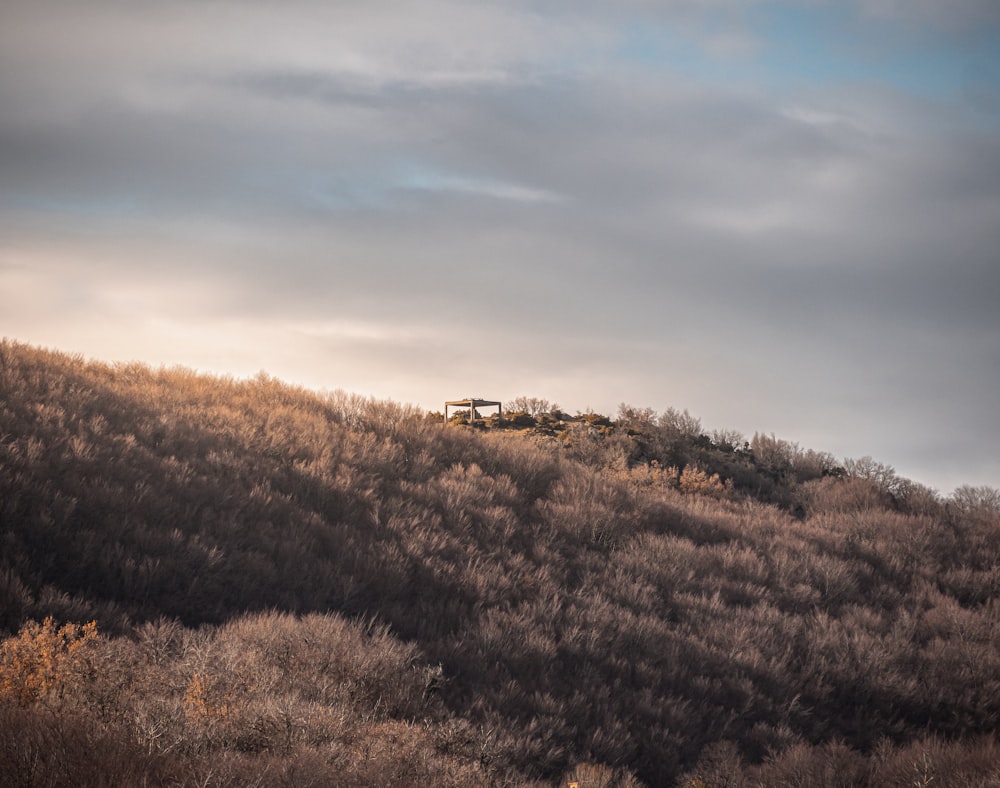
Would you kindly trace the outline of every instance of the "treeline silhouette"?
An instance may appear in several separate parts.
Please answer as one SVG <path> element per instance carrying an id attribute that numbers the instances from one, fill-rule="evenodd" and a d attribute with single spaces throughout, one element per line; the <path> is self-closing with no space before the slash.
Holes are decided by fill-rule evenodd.
<path id="1" fill-rule="evenodd" d="M 447 428 L 439 414 L 339 393 L 315 394 L 266 377 L 240 381 L 136 364 L 103 365 L 5 340 L 0 345 L 0 658 L 0 784 L 400 785 L 728 785 L 995 785 L 1000 783 L 1000 494 L 988 487 L 963 487 L 946 499 L 869 458 L 841 461 L 770 436 L 705 431 L 690 413 L 621 407 L 616 415 L 567 414 L 548 402 L 522 398 L 507 405 L 504 423 L 460 413 Z"/>

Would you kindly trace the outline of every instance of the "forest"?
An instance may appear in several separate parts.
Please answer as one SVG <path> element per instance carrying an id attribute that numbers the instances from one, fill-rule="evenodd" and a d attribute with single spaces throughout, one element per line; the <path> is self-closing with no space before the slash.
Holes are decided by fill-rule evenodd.
<path id="1" fill-rule="evenodd" d="M 3 339 L 0 361 L 0 785 L 402 786 L 686 786 L 998 786 L 1000 776 L 1000 491 L 964 485 L 945 497 L 869 457 L 845 460 L 768 435 L 706 430 L 689 412 L 621 406 L 616 414 L 568 413 L 547 401 L 523 396 L 505 405 L 503 420 L 465 411 L 449 420 L 409 405 L 292 387 L 264 374 L 243 381 L 136 363 L 110 365 Z"/>

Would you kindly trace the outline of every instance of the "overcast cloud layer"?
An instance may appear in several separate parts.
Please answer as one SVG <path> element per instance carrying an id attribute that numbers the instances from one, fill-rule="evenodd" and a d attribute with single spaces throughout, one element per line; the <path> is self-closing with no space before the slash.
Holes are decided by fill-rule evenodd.
<path id="1" fill-rule="evenodd" d="M 566 409 L 614 413 L 618 404 L 687 408 L 710 428 L 763 431 L 842 457 L 868 454 L 945 493 L 960 483 L 1000 485 L 1000 89 L 1000 6 L 991 1 L 710 2 L 401 2 L 66 2 L 6 0 L 0 17 L 0 335 L 100 358 L 184 365 L 242 376 L 262 371 L 315 388 L 341 388 L 440 409 L 443 400 L 472 395 L 506 400 L 522 394 L 556 400 Z"/>

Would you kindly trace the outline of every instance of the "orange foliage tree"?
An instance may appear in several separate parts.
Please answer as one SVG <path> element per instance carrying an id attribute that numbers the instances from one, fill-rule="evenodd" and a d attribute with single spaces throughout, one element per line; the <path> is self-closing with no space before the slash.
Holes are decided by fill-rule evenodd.
<path id="1" fill-rule="evenodd" d="M 0 647 L 0 700 L 8 700 L 24 707 L 55 694 L 59 696 L 86 665 L 86 646 L 98 639 L 96 622 L 92 621 L 83 625 L 68 623 L 58 628 L 52 617 L 48 617 L 41 623 L 32 621 L 25 624 L 16 636 L 4 640 Z"/>

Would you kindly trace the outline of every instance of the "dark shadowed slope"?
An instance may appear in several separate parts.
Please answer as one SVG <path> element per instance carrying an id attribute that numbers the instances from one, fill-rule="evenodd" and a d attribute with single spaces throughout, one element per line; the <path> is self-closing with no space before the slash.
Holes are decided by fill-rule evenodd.
<path id="1" fill-rule="evenodd" d="M 28 620 L 56 619 L 4 644 L 2 775 L 25 775 L 18 753 L 43 751 L 60 735 L 80 748 L 60 769 L 95 748 L 141 754 L 115 783 L 153 779 L 243 784 L 252 770 L 268 783 L 325 782 L 444 784 L 550 781 L 571 773 L 591 784 L 834 784 L 975 784 L 998 780 L 995 732 L 1000 713 L 1000 519 L 992 491 L 968 488 L 946 502 L 869 460 L 843 464 L 765 436 L 704 435 L 690 415 L 622 409 L 616 418 L 522 413 L 515 429 L 448 427 L 411 407 L 294 389 L 264 376 L 240 382 L 134 365 L 106 366 L 5 341 L 0 349 L 0 623 L 11 636 Z M 85 643 L 58 635 L 61 622 L 93 620 L 99 631 Z M 31 654 L 61 653 L 64 667 L 45 680 Z"/>

